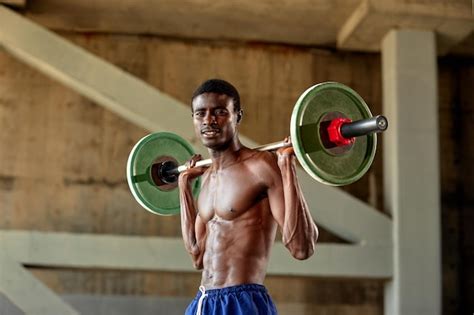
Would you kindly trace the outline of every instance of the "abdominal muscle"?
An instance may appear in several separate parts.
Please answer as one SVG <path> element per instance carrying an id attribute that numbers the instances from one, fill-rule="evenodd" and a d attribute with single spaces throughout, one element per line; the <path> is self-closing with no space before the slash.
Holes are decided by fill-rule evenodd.
<path id="1" fill-rule="evenodd" d="M 270 250 L 274 240 L 276 231 L 276 224 L 266 207 L 259 203 L 252 208 L 245 211 L 241 216 L 228 220 L 222 218 L 216 215 L 207 223 L 207 237 L 205 251 L 203 258 L 203 270 L 201 283 L 206 289 L 219 288 L 250 283 L 263 284 L 265 276 Z"/>

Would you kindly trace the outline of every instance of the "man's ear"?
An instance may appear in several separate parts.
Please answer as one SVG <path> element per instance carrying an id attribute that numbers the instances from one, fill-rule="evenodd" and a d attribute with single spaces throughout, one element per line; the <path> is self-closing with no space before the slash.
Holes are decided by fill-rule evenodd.
<path id="1" fill-rule="evenodd" d="M 239 110 L 238 114 L 237 112 L 237 123 L 240 123 L 241 120 L 243 115 L 243 111 L 242 110 Z"/>

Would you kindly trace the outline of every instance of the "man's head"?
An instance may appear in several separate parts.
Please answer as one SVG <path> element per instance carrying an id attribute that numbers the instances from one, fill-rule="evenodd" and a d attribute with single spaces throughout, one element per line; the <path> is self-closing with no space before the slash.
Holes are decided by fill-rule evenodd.
<path id="1" fill-rule="evenodd" d="M 236 88 L 226 81 L 217 79 L 212 79 L 205 82 L 199 86 L 193 94 L 192 101 L 193 120 L 196 133 L 201 139 L 204 145 L 212 149 L 219 150 L 225 147 L 234 140 L 237 135 L 237 126 L 240 122 L 242 117 L 242 112 L 240 106 L 240 97 Z"/>
<path id="2" fill-rule="evenodd" d="M 224 80 L 218 79 L 209 79 L 201 84 L 195 91 L 192 96 L 192 102 L 198 96 L 205 93 L 211 93 L 222 94 L 226 95 L 232 99 L 234 107 L 234 111 L 238 113 L 241 111 L 240 96 L 237 90 L 233 85 L 228 82 Z"/>

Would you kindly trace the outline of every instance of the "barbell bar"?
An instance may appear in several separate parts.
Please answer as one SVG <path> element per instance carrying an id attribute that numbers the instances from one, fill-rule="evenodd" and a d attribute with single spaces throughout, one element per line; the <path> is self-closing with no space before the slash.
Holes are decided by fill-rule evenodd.
<path id="1" fill-rule="evenodd" d="M 292 144 L 298 162 L 308 174 L 321 183 L 335 186 L 348 185 L 360 179 L 369 169 L 375 155 L 377 140 L 376 133 L 387 130 L 388 124 L 386 117 L 380 115 L 373 117 L 366 103 L 357 93 L 345 85 L 334 82 L 324 82 L 308 88 L 299 98 L 294 107 L 290 124 L 290 132 L 291 144 L 285 141 L 275 142 L 254 149 L 258 150 L 272 151 Z M 189 160 L 194 153 L 192 146 L 178 135 L 166 132 L 160 132 L 145 136 L 132 149 L 127 164 L 127 181 L 131 191 L 137 202 L 147 210 L 159 215 L 171 215 L 179 213 L 179 192 L 177 186 L 178 174 L 186 169 L 185 162 Z M 197 197 L 200 187 L 200 177 L 192 183 L 192 192 Z M 196 166 L 208 166 L 213 162 L 209 159 L 196 162 Z"/>
<path id="2" fill-rule="evenodd" d="M 388 127 L 388 122 L 387 117 L 380 115 L 374 117 L 353 122 L 345 119 L 343 124 L 332 133 L 338 134 L 334 136 L 339 140 L 341 137 L 349 142 L 354 142 L 356 137 L 364 136 L 371 133 L 379 133 L 385 131 Z M 186 165 L 175 166 L 177 165 L 170 161 L 172 163 L 165 163 L 157 164 L 156 171 L 159 176 L 163 178 L 163 182 L 170 184 L 176 181 L 179 174 L 187 169 Z M 276 142 L 264 145 L 254 148 L 255 150 L 262 151 L 273 151 L 282 148 L 292 146 L 291 142 L 289 143 L 284 140 L 282 141 Z M 195 167 L 209 167 L 212 163 L 211 159 L 196 161 Z M 336 140 L 331 141 L 336 145 L 345 145 L 340 143 Z"/>

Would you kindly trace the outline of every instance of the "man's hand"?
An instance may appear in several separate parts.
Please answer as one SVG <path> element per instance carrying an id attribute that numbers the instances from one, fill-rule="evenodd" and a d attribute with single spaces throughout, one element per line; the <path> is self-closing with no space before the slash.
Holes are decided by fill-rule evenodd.
<path id="1" fill-rule="evenodd" d="M 281 148 L 276 151 L 278 159 L 278 163 L 280 167 L 282 162 L 283 164 L 286 159 L 294 160 L 294 150 L 292 145 L 291 144 L 291 139 L 290 137 L 286 137 L 284 141 L 285 145 L 289 145 L 291 146 L 286 146 Z"/>
<path id="2" fill-rule="evenodd" d="M 208 167 L 197 167 L 195 166 L 198 161 L 202 160 L 202 156 L 199 154 L 194 154 L 189 161 L 187 161 L 185 165 L 187 169 L 185 171 L 181 172 L 179 177 L 184 179 L 191 180 L 202 175 Z"/>

